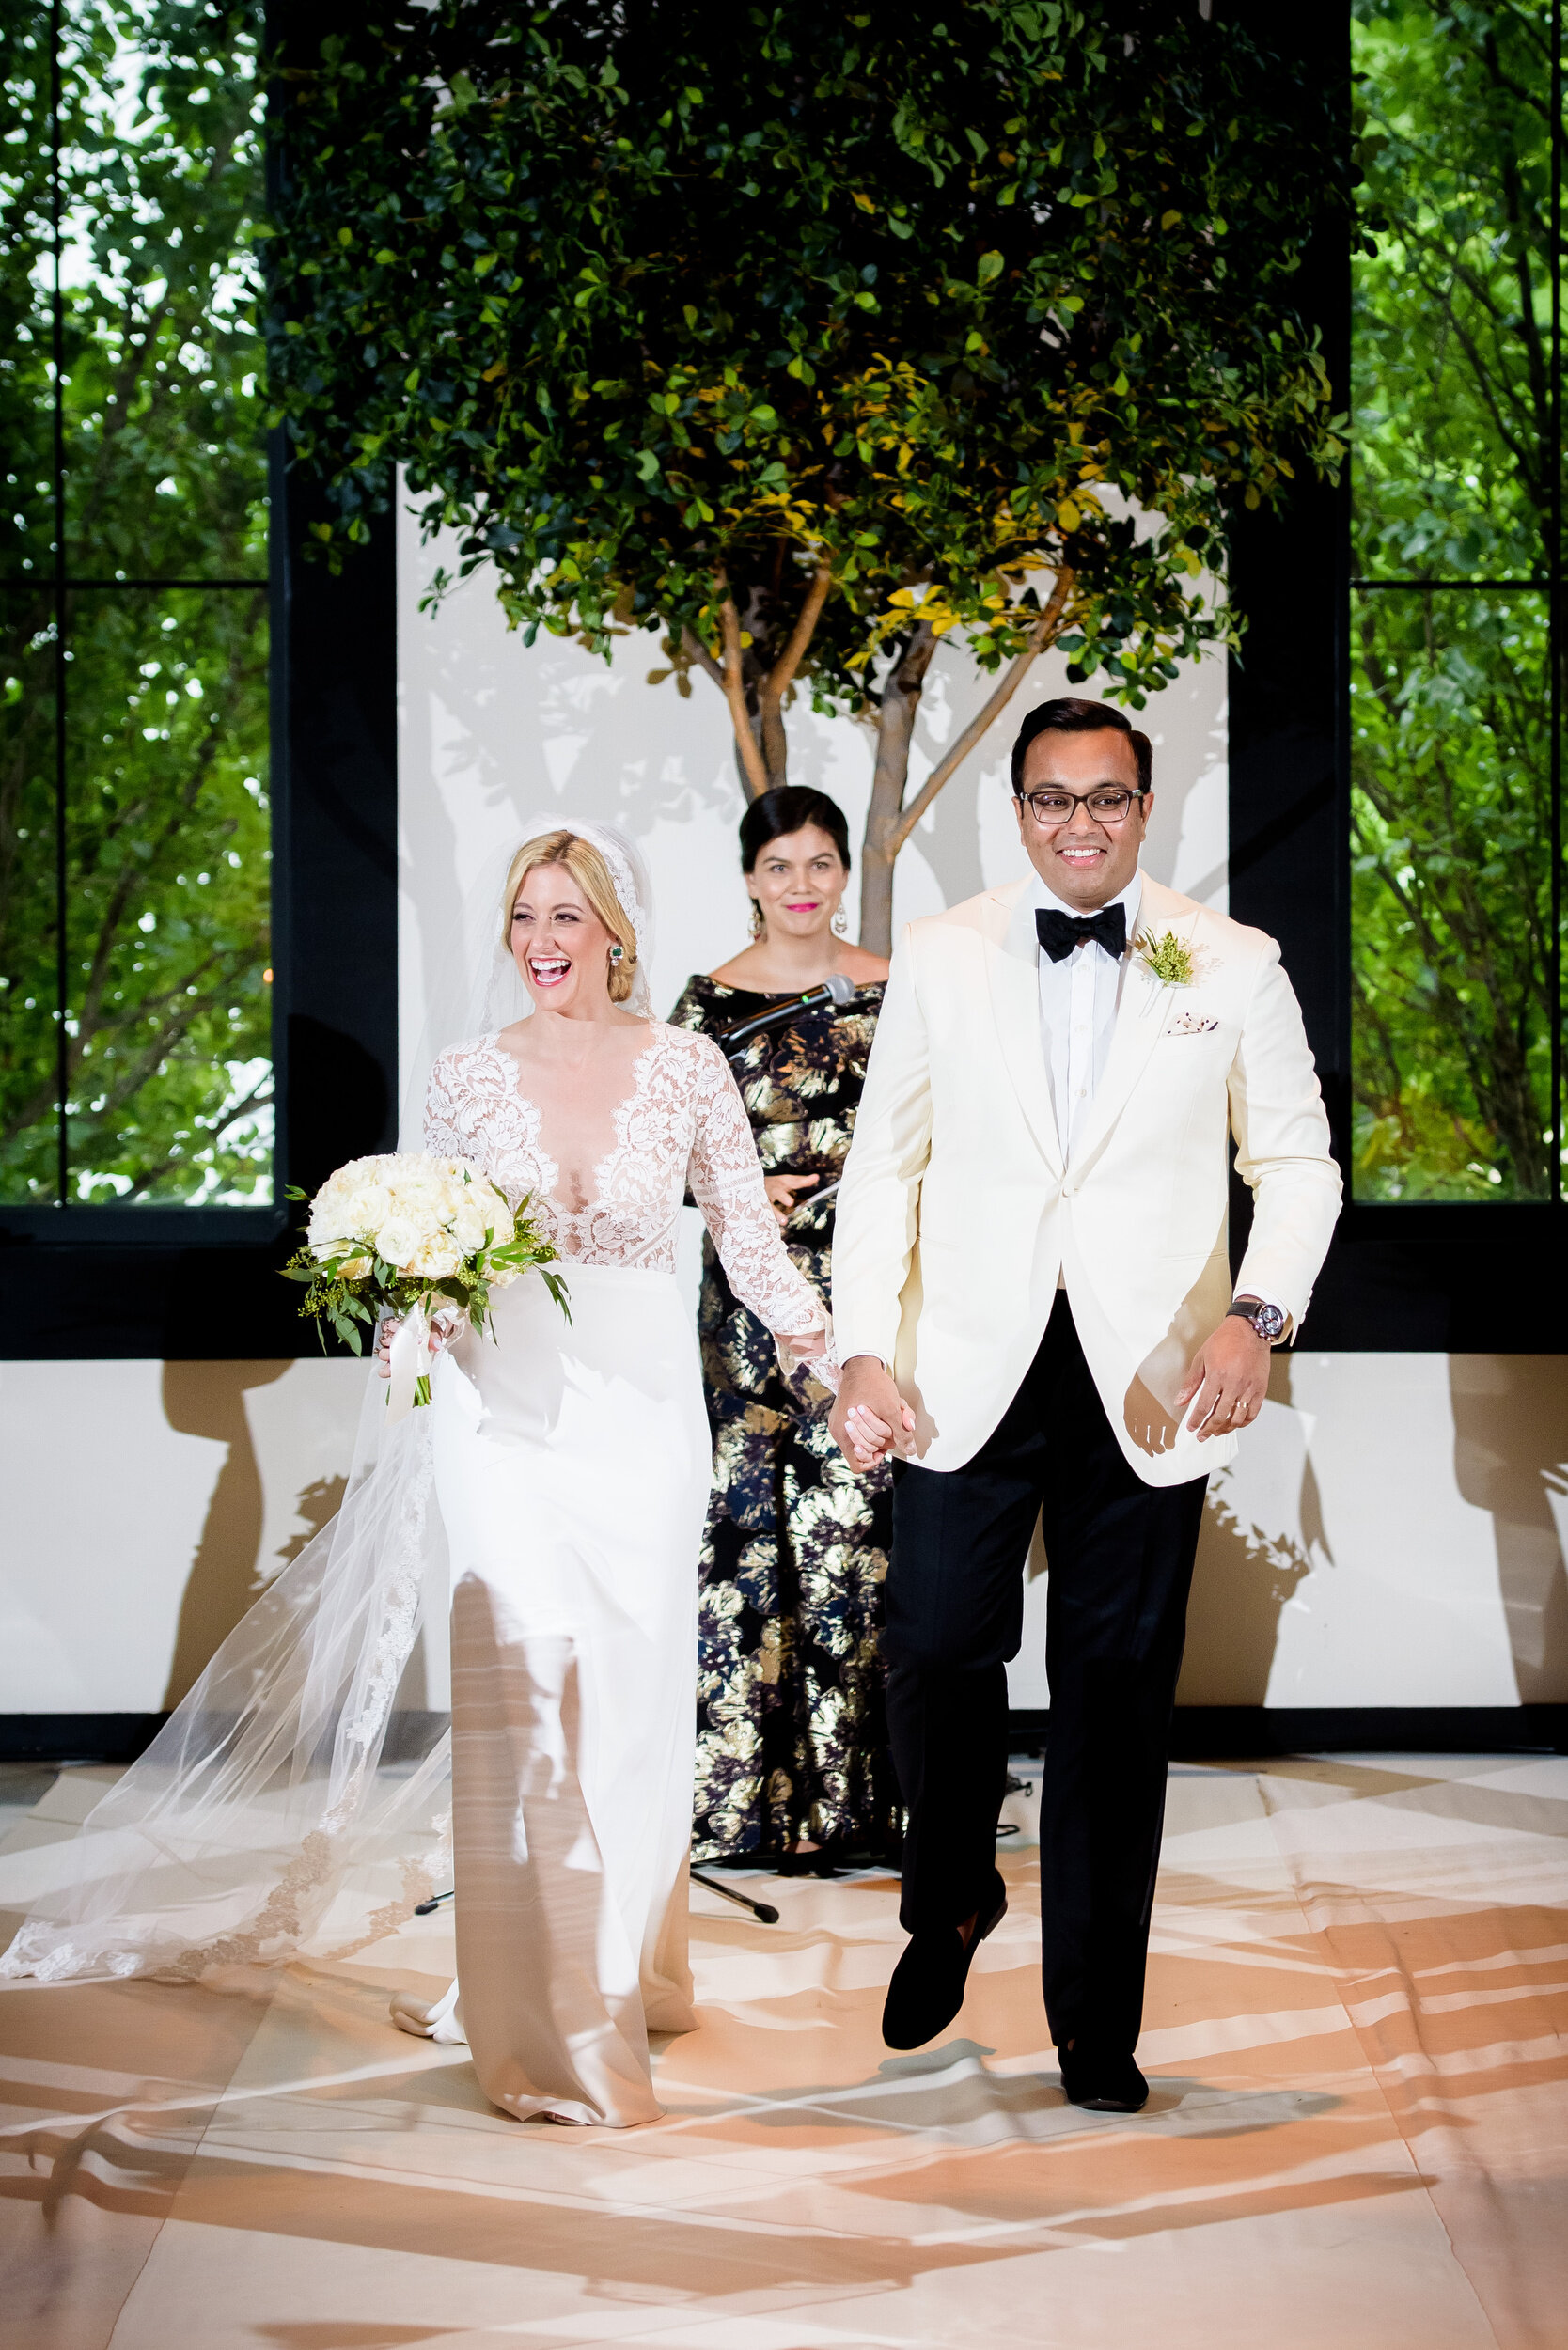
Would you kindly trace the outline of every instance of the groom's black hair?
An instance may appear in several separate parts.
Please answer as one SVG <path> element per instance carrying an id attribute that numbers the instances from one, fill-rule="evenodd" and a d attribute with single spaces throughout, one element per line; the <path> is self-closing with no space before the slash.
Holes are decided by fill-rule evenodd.
<path id="1" fill-rule="evenodd" d="M 1013 793 L 1021 794 L 1024 761 L 1029 745 L 1043 732 L 1078 733 L 1112 729 L 1127 735 L 1134 751 L 1140 791 L 1152 790 L 1152 751 L 1150 737 L 1133 728 L 1124 713 L 1114 706 L 1079 697 L 1068 697 L 1047 700 L 1029 713 L 1021 726 L 1011 752 L 1011 777 Z"/>

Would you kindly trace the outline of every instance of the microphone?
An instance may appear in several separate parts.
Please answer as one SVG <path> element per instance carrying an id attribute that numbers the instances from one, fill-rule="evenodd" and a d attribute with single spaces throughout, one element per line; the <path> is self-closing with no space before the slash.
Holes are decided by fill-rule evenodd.
<path id="1" fill-rule="evenodd" d="M 830 974 L 823 983 L 794 996 L 788 997 L 718 1033 L 715 1040 L 731 1061 L 739 1058 L 739 1048 L 753 1036 L 768 1028 L 786 1024 L 799 1014 L 830 1004 L 837 1010 L 850 1003 L 855 991 L 853 982 L 841 974 Z"/>

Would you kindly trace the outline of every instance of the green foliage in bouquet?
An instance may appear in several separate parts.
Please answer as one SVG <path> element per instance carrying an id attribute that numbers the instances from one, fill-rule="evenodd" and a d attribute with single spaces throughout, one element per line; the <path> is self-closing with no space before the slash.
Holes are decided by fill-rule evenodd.
<path id="1" fill-rule="evenodd" d="M 569 1292 L 562 1277 L 548 1269 L 558 1253 L 525 1218 L 526 1198 L 518 1212 L 513 1241 L 487 1246 L 479 1257 L 437 1280 L 406 1275 L 355 1243 L 346 1243 L 339 1257 L 319 1260 L 308 1246 L 301 1248 L 283 1269 L 284 1277 L 307 1286 L 300 1315 L 316 1320 L 323 1350 L 328 1324 L 356 1355 L 364 1354 L 361 1325 L 373 1329 L 384 1311 L 400 1317 L 421 1303 L 429 1311 L 436 1300 L 458 1305 L 477 1331 L 483 1331 L 490 1313 L 491 1289 L 535 1268 L 570 1323 Z M 304 1200 L 309 1195 L 290 1186 L 289 1197 Z"/>
<path id="2" fill-rule="evenodd" d="M 400 1320 L 419 1308 L 429 1317 L 453 1308 L 479 1332 L 490 1319 L 492 1292 L 538 1269 L 557 1305 L 571 1321 L 566 1283 L 551 1268 L 558 1253 L 528 1216 L 526 1197 L 515 1212 L 491 1183 L 464 1162 L 409 1152 L 355 1160 L 336 1171 L 313 1197 L 306 1243 L 283 1269 L 284 1277 L 306 1287 L 301 1315 L 315 1320 L 324 1350 L 328 1325 L 356 1355 L 364 1353 L 362 1331 L 387 1314 Z M 421 1378 L 419 1402 L 428 1401 L 428 1384 Z M 289 1196 L 303 1200 L 310 1196 L 292 1186 Z"/>

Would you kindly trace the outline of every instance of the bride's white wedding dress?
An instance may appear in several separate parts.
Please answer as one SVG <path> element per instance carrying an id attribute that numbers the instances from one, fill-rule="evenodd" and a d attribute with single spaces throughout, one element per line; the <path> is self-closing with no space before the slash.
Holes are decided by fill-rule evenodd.
<path id="1" fill-rule="evenodd" d="M 0 1975 L 56 1982 L 101 1975 L 220 1982 L 232 1967 L 345 1956 L 384 1938 L 455 1876 L 461 2022 L 451 2013 L 457 1988 L 429 2015 L 441 2036 L 467 2037 L 482 2086 L 507 2110 L 626 2125 L 655 2115 L 646 2034 L 692 2025 L 684 1875 L 695 1743 L 696 1567 L 711 1465 L 696 1338 L 674 1280 L 679 1211 L 689 1185 L 737 1292 L 778 1334 L 822 1334 L 823 1306 L 783 1249 L 735 1083 L 711 1040 L 651 1021 L 583 1206 L 566 1204 L 520 1064 L 498 1040 L 531 1007 L 495 921 L 510 853 L 472 895 L 460 952 L 461 1017 L 434 978 L 428 1034 L 475 1037 L 434 1058 L 425 1118 L 428 1147 L 475 1159 L 516 1200 L 525 1194 L 564 1259 L 570 1324 L 534 1273 L 494 1295 L 494 1340 L 468 1337 L 435 1364 L 431 1407 L 389 1415 L 384 1382 L 369 1379 L 354 1465 L 338 1515 L 269 1584 L 145 1753 L 100 1800 L 76 1841 L 48 1849 L 49 1887 L 0 1961 Z M 574 824 L 604 854 L 639 946 L 632 1012 L 647 1018 L 651 906 L 635 849 L 607 825 Z M 418 1627 L 451 1600 L 453 1721 L 429 1705 Z"/>
<path id="2" fill-rule="evenodd" d="M 494 1340 L 468 1333 L 435 1367 L 432 1388 L 435 1480 L 452 1574 L 452 1781 L 460 2023 L 487 2096 L 510 2112 L 626 2125 L 656 2116 L 646 2034 L 693 2028 L 685 1908 L 694 1754 L 698 1551 L 712 1473 L 696 1339 L 674 1277 L 680 1210 L 689 1185 L 736 1292 L 774 1332 L 802 1336 L 823 1329 L 821 1303 L 783 1249 L 735 1081 L 711 1040 L 651 1023 L 587 1206 L 575 1211 L 557 1198 L 558 1176 L 516 1059 L 494 1035 L 456 1047 L 436 1062 L 428 1101 L 426 1147 L 476 1162 L 515 1203 L 524 1196 L 559 1251 L 570 1293 L 570 1326 L 535 1274 L 496 1296 Z"/>

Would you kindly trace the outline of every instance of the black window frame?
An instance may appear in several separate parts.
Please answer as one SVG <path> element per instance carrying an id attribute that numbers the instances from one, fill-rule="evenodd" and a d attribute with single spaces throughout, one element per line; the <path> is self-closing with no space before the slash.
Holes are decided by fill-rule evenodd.
<path id="1" fill-rule="evenodd" d="M 1336 486 L 1300 479 L 1282 511 L 1234 515 L 1231 535 L 1231 589 L 1247 625 L 1241 650 L 1230 662 L 1230 913 L 1275 935 L 1302 1006 L 1346 1183 L 1346 1203 L 1301 1337 L 1308 1352 L 1557 1352 L 1557 1304 L 1568 1261 L 1562 1201 L 1357 1203 L 1352 1197 L 1350 618 L 1353 579 L 1349 468 Z M 1305 271 L 1306 302 L 1319 327 L 1338 405 L 1349 404 L 1352 232 L 1342 217 L 1322 227 Z M 1248 0 L 1237 11 L 1278 43 L 1289 37 L 1302 73 L 1339 92 L 1347 154 L 1350 147 L 1351 15 L 1349 1 L 1305 14 L 1286 36 L 1276 14 Z M 1231 1249 L 1238 1263 L 1250 1215 L 1250 1196 L 1234 1186 Z M 1554 745 L 1560 744 L 1563 713 L 1554 706 Z M 1560 840 L 1561 774 L 1556 776 Z"/>
<path id="2" fill-rule="evenodd" d="M 284 1358 L 318 1352 L 317 1335 L 297 1314 L 298 1292 L 278 1277 L 299 1214 L 287 1187 L 311 1190 L 345 1158 L 395 1147 L 398 1105 L 397 600 L 394 516 L 378 515 L 335 573 L 321 558 L 310 526 L 325 513 L 323 491 L 274 433 L 269 453 L 269 551 L 273 1037 L 276 1112 L 274 1204 L 266 1207 L 94 1204 L 0 1207 L 0 1350 L 8 1360 Z M 268 174 L 274 203 L 287 172 L 275 88 L 270 103 Z M 274 39 L 286 34 L 290 8 L 275 8 L 268 22 Z"/>

